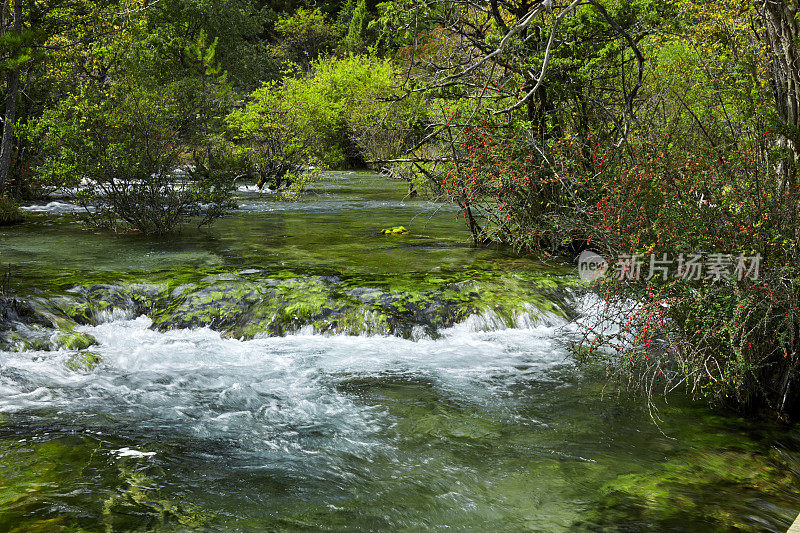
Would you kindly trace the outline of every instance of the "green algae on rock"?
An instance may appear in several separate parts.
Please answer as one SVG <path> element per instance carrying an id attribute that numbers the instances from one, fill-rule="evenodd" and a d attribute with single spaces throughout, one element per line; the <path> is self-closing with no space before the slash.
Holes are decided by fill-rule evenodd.
<path id="1" fill-rule="evenodd" d="M 385 334 L 411 338 L 421 335 L 436 337 L 441 330 L 455 325 L 474 315 L 489 314 L 499 327 L 516 327 L 527 321 L 548 321 L 555 317 L 566 318 L 571 312 L 568 294 L 529 280 L 515 279 L 513 274 L 497 278 L 471 279 L 467 276 L 454 276 L 450 282 L 436 280 L 432 282 L 418 276 L 393 276 L 389 279 L 362 279 L 331 276 L 279 279 L 272 278 L 213 281 L 209 284 L 182 288 L 164 309 L 154 315 L 154 327 L 160 330 L 190 327 L 209 327 L 235 338 L 247 339 L 259 336 L 285 335 L 306 328 L 316 333 L 351 334 Z"/>
<path id="2" fill-rule="evenodd" d="M 73 371 L 92 371 L 99 365 L 103 363 L 102 356 L 94 352 L 86 351 L 81 351 L 75 354 L 74 354 L 67 360 L 65 364 L 67 368 Z"/>
<path id="3" fill-rule="evenodd" d="M 73 330 L 79 324 L 94 325 L 115 317 L 131 318 L 144 314 L 151 316 L 154 329 L 161 330 L 208 327 L 232 338 L 247 339 L 262 336 L 280 336 L 306 329 L 314 333 L 360 335 L 392 335 L 406 338 L 437 337 L 441 331 L 474 316 L 483 316 L 486 328 L 518 327 L 572 317 L 570 289 L 572 278 L 473 269 L 459 271 L 372 277 L 301 276 L 291 271 L 272 272 L 267 278 L 261 270 L 247 270 L 236 273 L 213 271 L 180 276 L 172 283 L 149 283 L 133 280 L 118 284 L 98 284 L 73 287 L 64 293 L 32 298 L 21 305 L 26 311 L 0 324 L 0 345 L 10 350 L 49 349 L 82 350 L 94 344 L 94 340 Z M 52 337 L 50 347 L 42 338 Z"/>
<path id="4" fill-rule="evenodd" d="M 123 457 L 117 457 L 100 442 L 88 437 L 63 436 L 47 440 L 15 441 L 0 437 L 0 524 L 15 524 L 13 531 L 126 531 L 143 529 L 165 531 L 182 531 L 201 527 L 212 517 L 190 503 L 183 503 L 162 494 L 151 474 L 163 475 L 162 469 Z M 84 492 L 86 486 L 92 486 L 93 493 L 100 497 L 81 504 L 77 513 L 74 501 L 75 495 Z M 49 509 L 60 509 L 56 516 Z"/>
<path id="5" fill-rule="evenodd" d="M 64 331 L 57 334 L 53 345 L 58 349 L 71 350 L 84 350 L 99 343 L 93 336 L 86 333 L 73 331 Z"/>
<path id="6" fill-rule="evenodd" d="M 180 504 L 162 496 L 157 483 L 136 467 L 120 466 L 119 477 L 123 484 L 120 490 L 110 495 L 103 503 L 102 509 L 103 517 L 102 521 L 110 531 L 128 531 L 142 526 L 142 516 L 147 517 L 146 523 L 161 530 L 166 529 L 186 530 L 198 528 L 208 522 L 212 515 L 203 512 L 191 504 Z"/>
<path id="7" fill-rule="evenodd" d="M 0 315 L 0 350 L 17 351 L 39 350 L 43 351 L 60 350 L 82 350 L 98 343 L 91 335 L 74 331 L 80 325 L 94 325 L 116 318 L 129 318 L 153 312 L 166 297 L 166 285 L 139 283 L 97 284 L 85 286 L 76 286 L 66 291 L 39 294 L 28 298 L 16 297 L 14 308 Z"/>

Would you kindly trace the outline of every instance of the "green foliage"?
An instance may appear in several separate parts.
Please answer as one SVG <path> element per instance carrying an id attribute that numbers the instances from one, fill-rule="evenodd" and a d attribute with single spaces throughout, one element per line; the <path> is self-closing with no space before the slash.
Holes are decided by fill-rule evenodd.
<path id="1" fill-rule="evenodd" d="M 425 94 L 429 108 L 424 127 L 407 157 L 416 161 L 395 174 L 415 173 L 460 206 L 477 244 L 496 241 L 520 250 L 575 253 L 590 246 L 612 259 L 621 254 L 738 253 L 764 258 L 759 282 L 612 282 L 596 287 L 607 303 L 598 320 L 619 319 L 623 329 L 613 338 L 591 335 L 580 353 L 588 358 L 605 358 L 612 374 L 649 393 L 683 384 L 698 396 L 753 412 L 768 408 L 784 415 L 797 414 L 797 360 L 800 356 L 797 279 L 800 249 L 797 150 L 797 129 L 787 122 L 771 88 L 781 86 L 769 42 L 752 32 L 752 12 L 732 1 L 660 3 L 648 0 L 633 0 L 580 6 L 562 17 L 553 48 L 547 48 L 559 6 L 510 31 L 530 9 L 524 3 L 506 2 L 488 10 L 476 3 L 463 3 L 454 11 L 439 2 L 387 2 L 379 5 L 379 24 L 395 37 L 397 59 L 406 62 L 407 87 Z M 548 52 L 550 60 L 541 83 L 536 84 Z M 665 340 L 666 355 L 653 347 Z"/>
<path id="2" fill-rule="evenodd" d="M 210 174 L 223 174 L 217 177 L 224 181 L 224 174 L 231 169 L 231 149 L 225 137 L 225 116 L 233 105 L 232 89 L 228 81 L 227 74 L 216 60 L 216 52 L 219 39 L 215 38 L 209 45 L 205 33 L 201 31 L 195 43 L 191 43 L 185 51 L 191 66 L 181 78 L 168 86 L 177 99 L 177 108 L 181 110 L 178 139 L 182 144 L 184 153 L 191 154 L 185 161 L 195 170 L 194 175 L 208 178 Z"/>
<path id="3" fill-rule="evenodd" d="M 379 233 L 386 235 L 392 235 L 407 234 L 408 230 L 403 226 L 397 226 L 389 228 L 384 229 Z"/>
<path id="4" fill-rule="evenodd" d="M 356 5 L 356 0 L 347 0 L 341 7 L 336 17 L 335 26 L 339 34 L 343 36 L 347 35 Z"/>
<path id="5" fill-rule="evenodd" d="M 256 87 L 263 76 L 273 68 L 270 56 L 267 52 L 268 44 L 260 37 L 268 21 L 268 14 L 253 0 L 169 0 L 155 3 L 144 12 L 143 37 L 155 56 L 152 68 L 159 71 L 162 76 L 173 79 L 184 71 L 184 50 L 196 42 L 202 34 L 218 40 L 215 52 L 216 59 L 222 69 L 227 71 L 236 84 L 246 87 Z"/>
<path id="6" fill-rule="evenodd" d="M 42 51 L 36 46 L 41 40 L 41 32 L 35 30 L 30 28 L 26 28 L 18 34 L 11 31 L 5 31 L 0 37 L 0 75 L 4 75 L 11 71 L 16 70 L 33 61 L 42 57 Z"/>
<path id="7" fill-rule="evenodd" d="M 24 221 L 24 215 L 15 201 L 6 195 L 0 196 L 0 226 L 14 224 Z"/>
<path id="8" fill-rule="evenodd" d="M 798 416 L 796 390 L 800 348 L 797 281 L 800 250 L 796 186 L 780 185 L 779 164 L 787 158 L 774 152 L 781 130 L 770 126 L 775 120 L 762 72 L 767 72 L 756 51 L 743 35 L 732 31 L 726 20 L 722 29 L 700 44 L 669 40 L 645 41 L 652 58 L 643 92 L 647 106 L 640 109 L 641 123 L 631 132 L 635 165 L 626 156 L 597 143 L 594 154 L 604 162 L 600 180 L 578 181 L 587 200 L 584 212 L 592 221 L 592 238 L 610 253 L 668 254 L 711 252 L 762 256 L 759 280 L 676 280 L 604 281 L 599 290 L 607 301 L 616 304 L 634 297 L 643 307 L 619 315 L 628 339 L 609 360 L 616 375 L 648 390 L 685 385 L 694 395 L 753 414 L 767 413 L 789 418 Z M 665 351 L 651 349 L 659 339 L 667 340 Z M 716 50 L 712 60 L 706 52 Z"/>
<path id="9" fill-rule="evenodd" d="M 162 11 L 132 9 L 126 21 L 102 10 L 94 15 L 100 27 L 120 28 L 108 37 L 89 41 L 86 46 L 68 47 L 64 53 L 55 57 L 48 74 L 50 85 L 60 93 L 60 99 L 42 109 L 38 116 L 28 118 L 18 129 L 20 140 L 31 147 L 27 169 L 40 189 L 79 187 L 78 199 L 82 202 L 92 223 L 116 229 L 119 225 L 147 233 L 163 233 L 174 230 L 187 217 L 202 216 L 202 224 L 221 216 L 230 205 L 229 192 L 231 177 L 228 146 L 224 136 L 223 120 L 232 105 L 231 84 L 219 61 L 221 39 L 210 39 L 202 28 L 189 40 L 185 35 L 167 42 L 162 31 L 147 32 L 148 25 L 156 23 Z M 167 46 L 182 58 L 180 69 L 171 69 L 161 56 Z M 172 174 L 178 165 L 185 165 L 186 175 Z M 83 70 L 78 82 L 68 68 Z M 69 39 L 81 40 L 81 33 L 67 33 Z M 158 9 L 176 9 L 175 3 L 166 3 Z"/>
<path id="10" fill-rule="evenodd" d="M 314 164 L 315 160 L 308 139 L 302 134 L 295 112 L 282 97 L 281 87 L 275 81 L 265 84 L 250 95 L 250 100 L 243 109 L 235 109 L 226 118 L 229 134 L 248 166 L 259 171 L 270 169 L 280 170 L 298 168 L 304 165 Z"/>
<path id="11" fill-rule="evenodd" d="M 389 62 L 362 56 L 351 56 L 341 59 L 325 59 L 314 64 L 313 79 L 288 79 L 284 81 L 283 96 L 297 112 L 300 127 L 315 148 L 319 158 L 327 165 L 332 167 L 357 164 L 362 157 L 354 141 L 354 121 L 369 111 L 369 107 L 376 99 L 390 97 L 395 83 L 394 70 Z"/>
<path id="12" fill-rule="evenodd" d="M 347 33 L 344 40 L 345 48 L 352 53 L 361 53 L 367 50 L 367 36 L 368 16 L 366 0 L 358 0 L 353 9 L 352 13 L 349 17 L 349 23 Z"/>
<path id="13" fill-rule="evenodd" d="M 29 138 L 43 145 L 43 156 L 36 170 L 41 179 L 49 184 L 64 186 L 82 185 L 78 195 L 94 223 L 115 228 L 121 223 L 145 233 L 163 233 L 171 231 L 187 217 L 203 215 L 205 223 L 221 215 L 228 204 L 228 178 L 209 169 L 184 177 L 172 175 L 188 145 L 180 141 L 192 139 L 196 133 L 185 128 L 197 114 L 195 107 L 185 107 L 180 85 L 163 88 L 147 87 L 141 84 L 119 84 L 108 91 L 94 92 L 89 88 L 52 109 L 26 130 Z"/>
<path id="14" fill-rule="evenodd" d="M 308 10 L 301 8 L 291 15 L 280 16 L 273 27 L 280 37 L 279 43 L 274 47 L 276 56 L 286 62 L 297 64 L 304 70 L 308 71 L 312 62 L 329 53 L 335 46 L 341 35 L 337 30 L 327 19 L 320 9 Z"/>
<path id="15" fill-rule="evenodd" d="M 362 56 L 349 56 L 341 59 L 329 57 L 312 62 L 312 75 L 298 78 L 286 77 L 281 84 L 269 83 L 252 93 L 245 108 L 231 113 L 227 119 L 232 133 L 253 162 L 263 167 L 277 164 L 294 166 L 312 164 L 322 164 L 329 167 L 339 167 L 359 164 L 363 154 L 359 149 L 359 138 L 368 134 L 367 125 L 379 119 L 382 112 L 386 112 L 379 103 L 381 98 L 389 98 L 394 92 L 395 76 L 393 67 L 388 61 Z"/>

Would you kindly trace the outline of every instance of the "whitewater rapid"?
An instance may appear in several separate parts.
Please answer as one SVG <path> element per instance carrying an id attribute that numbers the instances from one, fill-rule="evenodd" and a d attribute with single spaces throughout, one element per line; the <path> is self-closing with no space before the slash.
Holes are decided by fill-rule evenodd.
<path id="1" fill-rule="evenodd" d="M 290 460 L 305 456 L 346 452 L 367 456 L 380 442 L 375 435 L 395 423 L 385 410 L 359 402 L 339 385 L 360 378 L 424 380 L 456 402 L 488 408 L 509 408 L 505 392 L 517 381 L 548 379 L 548 373 L 571 366 L 553 334 L 558 325 L 529 325 L 523 329 L 490 329 L 492 317 L 476 317 L 448 331 L 439 339 L 406 340 L 387 336 L 329 336 L 302 334 L 242 341 L 225 338 L 210 329 L 152 331 L 150 319 L 144 316 L 133 319 L 115 319 L 97 326 L 79 328 L 97 338 L 101 345 L 92 348 L 104 361 L 92 371 L 70 371 L 65 364 L 74 352 L 0 352 L 0 412 L 8 413 L 58 409 L 58 417 L 78 427 L 111 427 L 135 440 L 137 435 L 163 436 L 166 440 L 219 442 L 245 453 L 275 460 Z"/>

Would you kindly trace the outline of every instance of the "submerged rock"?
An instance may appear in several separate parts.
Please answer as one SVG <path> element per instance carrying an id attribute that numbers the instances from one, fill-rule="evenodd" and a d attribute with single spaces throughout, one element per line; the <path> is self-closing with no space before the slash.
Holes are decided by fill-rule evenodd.
<path id="1" fill-rule="evenodd" d="M 101 356 L 95 352 L 81 351 L 71 356 L 65 364 L 67 368 L 73 371 L 93 371 L 98 365 L 102 364 L 103 360 Z"/>
<path id="2" fill-rule="evenodd" d="M 93 436 L 60 435 L 41 439 L 29 439 L 18 442 L 17 438 L 0 440 L 0 480 L 0 507 L 2 511 L 3 531 L 47 532 L 62 531 L 185 531 L 208 530 L 207 524 L 213 516 L 189 502 L 164 493 L 157 480 L 165 475 L 159 465 L 143 464 L 139 458 L 119 456 L 108 450 L 109 442 L 100 440 Z M 86 494 L 88 485 L 93 490 L 91 499 L 84 497 L 75 506 L 58 503 L 67 495 L 72 499 L 77 494 Z M 43 515 L 41 510 L 56 506 L 58 512 Z"/>

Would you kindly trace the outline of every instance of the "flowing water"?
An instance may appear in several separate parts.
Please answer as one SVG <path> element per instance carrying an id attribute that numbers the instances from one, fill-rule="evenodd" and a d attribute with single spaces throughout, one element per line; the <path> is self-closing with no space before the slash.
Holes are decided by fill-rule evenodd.
<path id="1" fill-rule="evenodd" d="M 0 531 L 163 531 L 466 530 L 489 531 L 785 531 L 799 509 L 800 440 L 797 433 L 774 424 L 748 422 L 679 397 L 660 405 L 658 426 L 641 399 L 619 393 L 605 382 L 602 369 L 573 363 L 565 344 L 569 332 L 560 319 L 521 322 L 507 329 L 488 316 L 474 316 L 432 338 L 296 334 L 240 341 L 207 329 L 152 330 L 150 318 L 117 312 L 101 323 L 79 328 L 97 338 L 103 363 L 91 371 L 69 370 L 70 351 L 0 352 Z M 209 229 L 187 231 L 180 237 L 154 240 L 132 235 L 95 235 L 67 219 L 68 203 L 40 206 L 32 224 L 0 230 L 0 259 L 13 264 L 18 291 L 126 277 L 168 276 L 170 271 L 268 269 L 369 279 L 464 269 L 499 272 L 554 269 L 498 250 L 473 250 L 453 208 L 427 201 L 403 199 L 402 185 L 365 174 L 332 174 L 319 181 L 301 203 L 285 203 L 245 190 L 240 191 L 242 210 Z M 382 237 L 378 229 L 403 224 L 410 235 Z"/>

